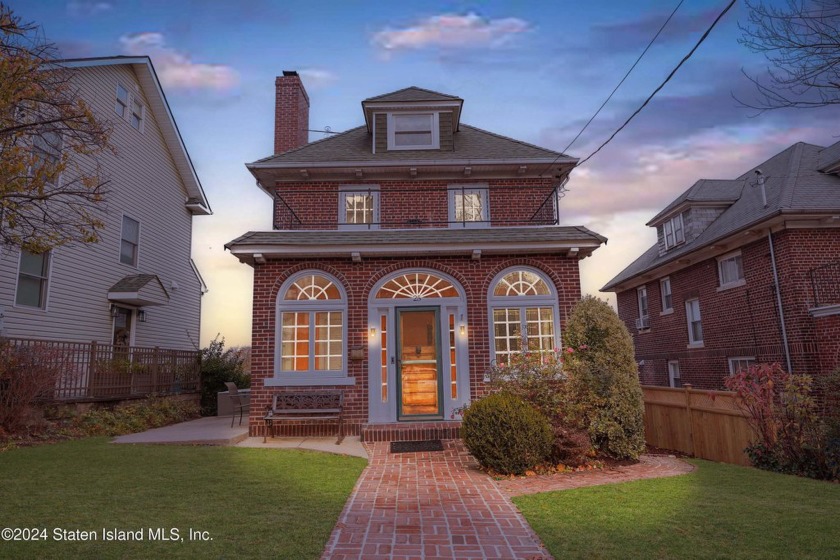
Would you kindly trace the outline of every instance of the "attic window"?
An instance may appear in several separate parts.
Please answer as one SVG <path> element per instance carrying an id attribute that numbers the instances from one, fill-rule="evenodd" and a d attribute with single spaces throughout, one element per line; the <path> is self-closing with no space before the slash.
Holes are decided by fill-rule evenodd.
<path id="1" fill-rule="evenodd" d="M 666 249 L 669 249 L 685 241 L 682 213 L 663 223 L 663 230 Z"/>
<path id="2" fill-rule="evenodd" d="M 388 150 L 397 150 L 439 149 L 440 139 L 438 113 L 401 113 L 401 114 L 388 114 Z"/>

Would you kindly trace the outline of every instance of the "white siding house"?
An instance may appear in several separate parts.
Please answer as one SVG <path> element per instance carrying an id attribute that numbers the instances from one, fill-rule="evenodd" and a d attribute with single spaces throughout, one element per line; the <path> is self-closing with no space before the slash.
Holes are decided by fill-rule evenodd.
<path id="1" fill-rule="evenodd" d="M 150 61 L 147 57 L 115 57 L 64 61 L 60 64 L 74 69 L 81 94 L 99 119 L 107 119 L 114 125 L 111 140 L 116 152 L 103 154 L 99 160 L 109 179 L 107 200 L 99 211 L 105 225 L 99 243 L 66 245 L 52 250 L 46 258 L 34 257 L 11 247 L 0 247 L 0 336 L 9 337 L 154 347 L 194 350 L 199 338 L 201 295 L 207 290 L 191 258 L 192 216 L 212 213 Z"/>

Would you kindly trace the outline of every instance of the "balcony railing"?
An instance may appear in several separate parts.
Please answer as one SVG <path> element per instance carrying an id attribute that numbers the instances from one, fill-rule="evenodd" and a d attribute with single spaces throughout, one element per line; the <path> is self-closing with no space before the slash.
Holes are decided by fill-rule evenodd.
<path id="1" fill-rule="evenodd" d="M 175 394 L 199 391 L 200 385 L 200 352 L 160 348 L 119 346 L 100 344 L 95 342 L 87 343 L 11 338 L 0 339 L 0 358 L 9 362 L 14 359 L 28 368 L 41 368 L 55 372 L 56 378 L 55 390 L 46 392 L 43 396 L 46 400 L 69 401 L 98 401 L 147 396 L 151 394 Z M 13 379 L 0 379 L 0 392 L 4 383 L 12 383 Z"/>
<path id="2" fill-rule="evenodd" d="M 812 291 L 813 307 L 823 307 L 840 304 L 840 260 L 812 268 L 808 273 Z"/>

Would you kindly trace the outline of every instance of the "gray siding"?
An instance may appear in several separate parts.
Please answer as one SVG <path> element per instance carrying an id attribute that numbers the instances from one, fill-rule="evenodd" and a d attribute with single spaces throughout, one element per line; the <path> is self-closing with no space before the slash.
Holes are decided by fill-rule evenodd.
<path id="1" fill-rule="evenodd" d="M 387 151 L 387 144 L 388 140 L 387 133 L 387 114 L 383 113 L 378 113 L 374 116 L 375 138 L 375 150 L 378 154 Z"/>
<path id="2" fill-rule="evenodd" d="M 133 345 L 191 349 L 199 342 L 200 285 L 190 264 L 192 216 L 185 206 L 186 191 L 163 140 L 161 132 L 150 111 L 146 110 L 143 133 L 138 131 L 114 112 L 116 86 L 120 82 L 148 108 L 148 103 L 132 69 L 126 65 L 79 68 L 77 78 L 84 97 L 98 117 L 112 121 L 114 130 L 111 139 L 117 153 L 104 155 L 101 160 L 110 180 L 106 205 L 99 210 L 106 225 L 97 244 L 64 246 L 53 251 L 46 310 L 34 309 L 15 305 L 19 252 L 13 248 L 0 252 L 0 305 L 5 311 L 3 336 L 111 343 L 114 323 L 109 314 L 108 288 L 127 275 L 152 274 L 158 275 L 171 297 L 166 305 L 145 307 L 148 317 L 145 323 L 134 322 Z M 136 268 L 119 262 L 122 214 L 140 221 L 139 263 Z"/>
<path id="3" fill-rule="evenodd" d="M 443 112 L 439 114 L 440 140 L 440 151 L 454 151 L 453 130 L 453 114 L 450 112 Z"/>

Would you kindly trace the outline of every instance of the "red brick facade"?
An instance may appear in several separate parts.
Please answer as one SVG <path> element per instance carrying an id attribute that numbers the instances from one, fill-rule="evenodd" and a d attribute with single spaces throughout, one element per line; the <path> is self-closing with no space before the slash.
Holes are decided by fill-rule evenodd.
<path id="1" fill-rule="evenodd" d="M 276 77 L 275 129 L 274 153 L 278 154 L 308 144 L 309 114 L 309 98 L 296 72 L 284 72 L 284 76 Z"/>
<path id="2" fill-rule="evenodd" d="M 765 233 L 741 248 L 745 283 L 741 286 L 719 290 L 717 258 L 713 257 L 669 274 L 674 312 L 663 315 L 659 276 L 646 283 L 651 328 L 639 331 L 634 324 L 639 313 L 636 287 L 617 293 L 619 314 L 633 335 L 642 384 L 668 386 L 668 360 L 678 360 L 682 383 L 710 389 L 721 388 L 725 377 L 729 374 L 729 357 L 754 357 L 757 362 L 778 362 L 785 366 L 785 354 L 772 271 L 769 241 Z M 814 318 L 808 311 L 814 307 L 812 285 L 808 272 L 818 266 L 835 261 L 840 253 L 840 230 L 833 228 L 819 229 L 786 229 L 773 235 L 783 311 L 793 372 L 816 375 L 836 369 L 840 363 L 840 321 L 837 316 Z M 685 300 L 699 298 L 703 332 L 703 348 L 689 348 Z"/>
<path id="3" fill-rule="evenodd" d="M 347 361 L 347 374 L 355 380 L 355 386 L 341 387 L 345 392 L 345 417 L 346 433 L 358 435 L 368 419 L 369 370 L 368 357 L 368 303 L 372 288 L 381 279 L 407 269 L 431 269 L 453 277 L 466 293 L 470 397 L 475 398 L 485 392 L 484 376 L 490 366 L 491 354 L 488 309 L 488 293 L 492 280 L 502 271 L 510 267 L 525 266 L 540 270 L 554 285 L 559 296 L 559 318 L 561 330 L 572 307 L 581 298 L 578 259 L 552 255 L 537 255 L 524 257 L 487 256 L 477 260 L 466 257 L 437 257 L 425 259 L 391 258 L 366 259 L 361 262 L 353 262 L 349 259 L 310 259 L 271 261 L 254 267 L 253 333 L 252 338 L 252 411 L 263 411 L 271 402 L 271 395 L 277 388 L 264 386 L 262 381 L 274 375 L 274 361 L 276 338 L 276 300 L 283 282 L 295 273 L 306 270 L 323 271 L 339 280 L 347 293 L 347 331 L 348 349 L 359 349 L 364 352 L 361 359 Z M 287 427 L 278 429 L 278 434 L 332 434 L 334 427 Z M 251 413 L 250 430 L 252 435 L 264 435 L 265 426 L 260 414 Z"/>

